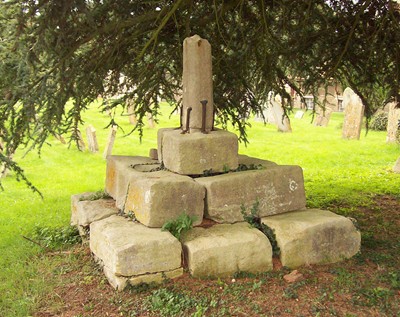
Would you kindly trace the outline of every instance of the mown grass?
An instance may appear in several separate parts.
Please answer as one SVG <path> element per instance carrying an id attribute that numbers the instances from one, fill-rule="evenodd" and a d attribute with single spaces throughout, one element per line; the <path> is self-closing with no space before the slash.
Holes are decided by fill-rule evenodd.
<path id="1" fill-rule="evenodd" d="M 23 152 L 18 153 L 17 158 L 29 178 L 40 190 L 44 196 L 44 200 L 16 181 L 12 173 L 2 182 L 6 191 L 0 192 L 0 288 L 0 316 L 28 316 L 37 305 L 39 300 L 52 286 L 52 281 L 44 279 L 43 270 L 50 271 L 57 265 L 36 256 L 42 251 L 41 247 L 23 238 L 31 236 L 37 227 L 52 227 L 68 225 L 70 216 L 70 196 L 73 194 L 103 189 L 106 163 L 102 156 L 108 133 L 105 129 L 109 120 L 107 115 L 99 113 L 95 104 L 85 114 L 86 124 L 92 124 L 96 129 L 100 149 L 99 153 L 80 152 L 74 146 L 70 148 L 53 138 L 49 140 L 49 146 L 45 146 L 40 157 L 34 152 L 29 153 L 22 159 Z M 360 140 L 342 140 L 340 127 L 343 120 L 343 114 L 334 113 L 328 127 L 316 127 L 312 124 L 310 115 L 306 114 L 302 120 L 292 119 L 293 133 L 279 133 L 274 126 L 251 121 L 252 127 L 248 131 L 249 145 L 240 144 L 240 153 L 274 161 L 280 164 L 296 164 L 303 167 L 308 202 L 308 206 L 324 208 L 340 205 L 342 214 L 356 206 L 370 204 L 372 197 L 377 194 L 399 195 L 400 176 L 391 171 L 393 165 L 400 154 L 399 145 L 385 144 L 386 132 L 369 131 L 367 135 L 363 132 Z M 129 155 L 147 155 L 150 148 L 156 147 L 157 130 L 146 127 L 144 137 L 141 144 L 136 133 L 125 137 L 119 130 L 112 154 Z M 170 108 L 163 107 L 164 114 L 157 127 L 177 126 L 179 118 L 175 115 L 168 117 Z M 125 133 L 132 129 L 127 117 L 122 117 L 118 120 Z M 81 133 L 85 135 L 84 126 Z"/>

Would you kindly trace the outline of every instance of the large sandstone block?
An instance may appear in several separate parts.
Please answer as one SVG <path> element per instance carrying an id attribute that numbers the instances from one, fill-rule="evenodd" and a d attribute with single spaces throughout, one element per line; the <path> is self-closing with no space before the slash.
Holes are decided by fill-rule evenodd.
<path id="1" fill-rule="evenodd" d="M 78 226 L 79 231 L 83 234 L 85 230 L 92 222 L 97 221 L 118 213 L 118 208 L 115 207 L 115 201 L 112 199 L 84 200 L 82 200 L 90 196 L 84 195 L 73 195 L 71 198 L 72 205 L 71 220 L 71 224 Z"/>
<path id="2" fill-rule="evenodd" d="M 236 169 L 238 165 L 238 139 L 236 135 L 230 132 L 221 130 L 215 131 L 205 134 L 199 132 L 187 134 L 181 134 L 181 130 L 164 130 L 160 138 L 162 143 L 161 147 L 162 151 L 162 159 L 165 167 L 170 170 L 176 173 L 186 175 L 198 175 L 202 174 L 206 171 L 212 170 L 214 172 L 222 172 L 228 169 Z"/>
<path id="3" fill-rule="evenodd" d="M 156 171 L 158 172 L 144 173 L 144 177 L 137 177 L 131 178 L 125 207 L 125 213 L 133 212 L 137 220 L 148 227 L 162 227 L 164 223 L 179 216 L 184 213 L 195 217 L 194 225 L 201 224 L 203 218 L 204 208 L 205 188 L 201 185 L 195 182 L 192 178 L 166 171 Z"/>
<path id="4" fill-rule="evenodd" d="M 328 211 L 315 209 L 297 211 L 270 217 L 262 218 L 262 222 L 271 228 L 275 231 L 276 239 L 281 252 L 280 254 L 282 265 L 292 268 L 309 264 L 315 264 L 334 263 L 353 256 L 360 250 L 361 239 L 361 235 L 350 219 L 340 216 Z"/>
<path id="5" fill-rule="evenodd" d="M 243 221 L 243 217 L 241 213 L 241 205 L 245 206 L 248 210 L 257 200 L 259 203 L 259 213 L 260 217 L 272 215 L 305 208 L 306 202 L 302 169 L 298 166 L 271 166 L 262 170 L 254 170 L 232 173 L 209 177 L 195 178 L 197 182 L 205 187 L 207 191 L 205 217 L 220 223 L 231 223 Z"/>
<path id="6" fill-rule="evenodd" d="M 181 268 L 181 245 L 179 241 L 168 232 L 163 232 L 159 229 L 149 228 L 120 216 L 112 216 L 105 219 L 94 222 L 90 225 L 90 248 L 94 255 L 102 261 L 105 267 L 105 271 L 109 272 L 118 277 L 132 277 L 145 274 L 172 271 Z"/>
<path id="7" fill-rule="evenodd" d="M 84 192 L 86 193 L 72 195 L 71 198 L 71 217 L 70 224 L 74 226 L 78 225 L 77 208 L 79 202 L 85 199 L 87 199 L 91 196 L 95 194 L 94 192 Z"/>
<path id="8" fill-rule="evenodd" d="M 192 276 L 201 278 L 230 276 L 237 272 L 251 272 L 253 273 L 264 272 L 272 269 L 272 248 L 268 239 L 262 232 L 257 229 L 250 227 L 248 223 L 231 224 L 216 225 L 210 228 L 206 229 L 198 227 L 192 229 L 183 236 L 182 242 L 189 270 Z"/>
<path id="9" fill-rule="evenodd" d="M 110 196 L 116 200 L 116 204 L 117 208 L 122 209 L 124 208 L 129 182 L 131 178 L 136 177 L 141 177 L 144 173 L 137 169 L 135 169 L 131 166 L 139 166 L 142 164 L 157 164 L 158 162 L 147 157 L 133 156 L 108 156 L 107 158 L 106 179 L 105 190 Z"/>

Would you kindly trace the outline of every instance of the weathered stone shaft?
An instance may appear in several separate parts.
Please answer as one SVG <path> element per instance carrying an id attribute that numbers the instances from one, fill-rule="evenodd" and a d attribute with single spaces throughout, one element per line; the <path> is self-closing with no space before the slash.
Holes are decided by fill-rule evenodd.
<path id="1" fill-rule="evenodd" d="M 212 130 L 214 112 L 213 105 L 212 63 L 211 46 L 207 40 L 203 39 L 199 35 L 195 35 L 185 39 L 183 45 L 183 96 L 182 123 L 186 123 L 187 109 L 191 107 L 192 111 L 190 115 L 189 132 L 201 131 L 203 126 L 206 133 Z M 207 100 L 205 123 L 203 121 L 203 112 L 201 100 Z M 181 128 L 185 130 L 186 126 Z"/>

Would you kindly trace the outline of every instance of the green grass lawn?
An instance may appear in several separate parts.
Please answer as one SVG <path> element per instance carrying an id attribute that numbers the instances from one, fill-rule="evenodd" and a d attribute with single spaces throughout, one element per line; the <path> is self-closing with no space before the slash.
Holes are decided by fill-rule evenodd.
<path id="1" fill-rule="evenodd" d="M 27 176 L 43 194 L 43 200 L 22 183 L 17 182 L 11 173 L 3 182 L 4 190 L 0 195 L 0 316 L 28 316 L 35 307 L 39 298 L 51 285 L 51 281 L 46 281 L 41 273 L 43 259 L 34 256 L 41 252 L 41 248 L 22 237 L 31 235 L 35 227 L 67 226 L 70 218 L 70 195 L 79 193 L 104 189 L 106 163 L 102 155 L 109 131 L 103 128 L 108 124 L 108 116 L 100 113 L 95 105 L 85 115 L 86 124 L 92 124 L 96 129 L 100 149 L 99 153 L 81 152 L 74 147 L 69 148 L 55 139 L 49 139 L 49 146 L 45 145 L 40 157 L 32 151 L 22 159 L 22 150 L 16 157 Z M 392 168 L 400 153 L 399 145 L 385 143 L 386 132 L 363 131 L 360 140 L 342 140 L 341 135 L 341 124 L 343 120 L 343 114 L 334 112 L 328 127 L 315 127 L 311 122 L 311 117 L 307 113 L 302 120 L 292 118 L 292 133 L 279 133 L 274 126 L 251 121 L 252 128 L 248 130 L 249 145 L 240 144 L 240 153 L 273 161 L 279 164 L 299 164 L 304 170 L 305 185 L 309 207 L 328 208 L 336 204 L 350 208 L 355 205 L 367 205 L 373 195 L 382 194 L 400 195 L 400 175 L 392 172 Z M 126 137 L 119 130 L 112 154 L 123 155 L 148 155 L 149 149 L 156 147 L 157 129 L 146 128 L 141 144 L 136 133 Z M 168 118 L 170 108 L 166 106 L 162 109 L 165 113 L 157 127 L 177 126 L 179 119 L 177 115 Z M 117 114 L 121 126 L 126 133 L 132 129 L 128 119 Z M 81 127 L 82 133 L 85 137 L 85 128 Z"/>

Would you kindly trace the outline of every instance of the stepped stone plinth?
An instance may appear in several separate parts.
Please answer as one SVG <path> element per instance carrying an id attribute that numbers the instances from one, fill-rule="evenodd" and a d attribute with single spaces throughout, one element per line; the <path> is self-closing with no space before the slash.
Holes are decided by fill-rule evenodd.
<path id="1" fill-rule="evenodd" d="M 277 242 L 280 249 L 280 258 L 283 265 L 292 268 L 312 264 L 322 264 L 338 262 L 351 257 L 360 251 L 361 238 L 361 234 L 355 227 L 352 221 L 347 218 L 333 213 L 329 211 L 316 209 L 309 210 L 297 211 L 275 216 L 262 218 L 262 222 L 274 230 Z"/>
<path id="2" fill-rule="evenodd" d="M 182 251 L 180 242 L 168 232 L 164 232 L 159 229 L 150 228 L 120 216 L 111 216 L 107 218 L 90 224 L 90 247 L 95 256 L 103 263 L 106 274 L 113 285 L 117 287 L 123 288 L 124 284 L 131 279 L 148 280 L 165 273 L 176 275 L 177 272 L 181 272 L 181 253 Z"/>
<path id="3" fill-rule="evenodd" d="M 204 186 L 207 190 L 205 217 L 220 223 L 231 223 L 243 221 L 243 216 L 241 211 L 243 205 L 248 211 L 254 203 L 258 201 L 259 205 L 259 216 L 263 217 L 300 209 L 305 208 L 306 202 L 302 169 L 297 166 L 277 166 L 272 165 L 260 170 L 253 170 L 231 173 L 208 177 L 196 178 L 196 182 Z"/>
<path id="4" fill-rule="evenodd" d="M 248 223 L 231 224 L 216 225 L 208 229 L 200 228 L 194 228 L 184 235 L 182 241 L 184 251 L 189 270 L 192 276 L 202 278 L 233 276 L 234 273 L 243 272 L 259 273 L 268 271 L 272 269 L 272 247 L 267 237 L 259 230 L 251 227 Z"/>

